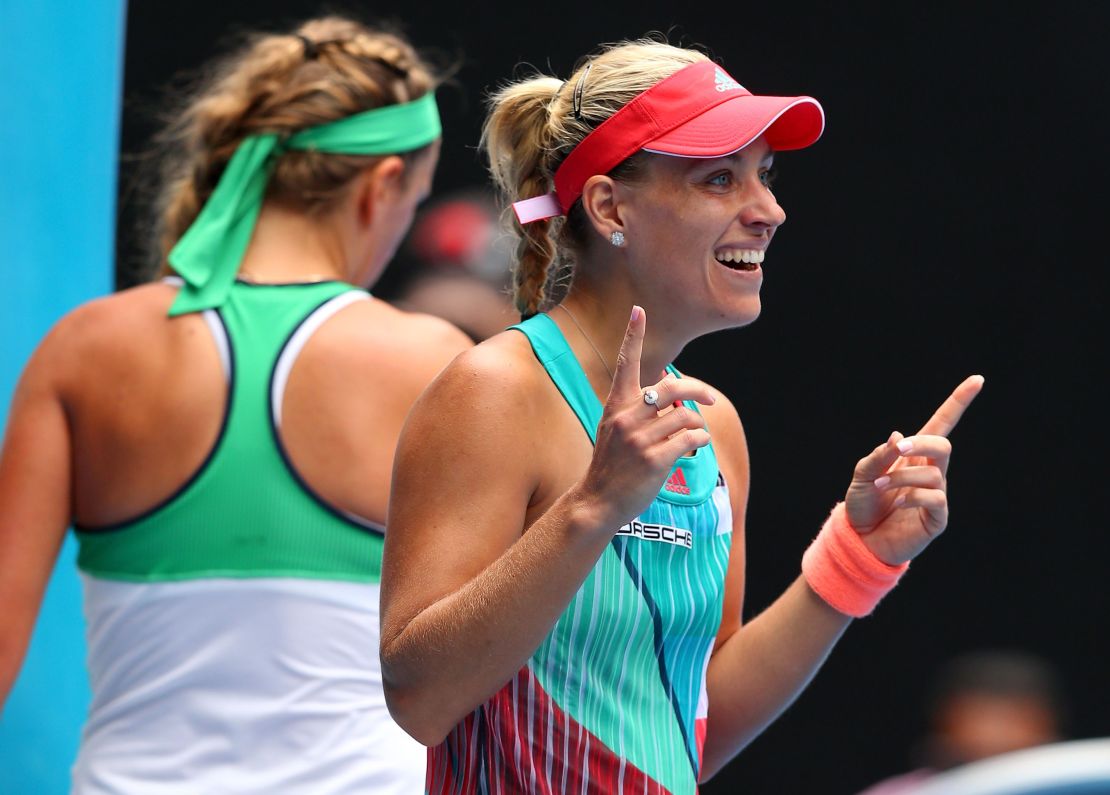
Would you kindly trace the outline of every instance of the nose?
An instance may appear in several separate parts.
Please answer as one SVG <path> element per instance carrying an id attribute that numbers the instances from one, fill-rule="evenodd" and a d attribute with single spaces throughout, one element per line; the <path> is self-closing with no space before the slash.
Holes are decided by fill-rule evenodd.
<path id="1" fill-rule="evenodd" d="M 773 233 L 776 228 L 784 223 L 786 219 L 786 213 L 778 203 L 772 191 L 757 178 L 753 182 L 752 188 L 749 194 L 750 200 L 745 203 L 740 216 L 741 223 L 746 227 L 760 232 L 769 231 Z"/>

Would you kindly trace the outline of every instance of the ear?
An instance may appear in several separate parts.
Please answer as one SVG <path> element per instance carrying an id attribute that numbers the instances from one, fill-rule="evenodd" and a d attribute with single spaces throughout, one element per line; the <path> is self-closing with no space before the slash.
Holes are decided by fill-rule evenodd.
<path id="1" fill-rule="evenodd" d="M 622 215 L 622 186 L 610 177 L 603 175 L 596 175 L 589 178 L 584 185 L 581 199 L 583 208 L 591 225 L 602 238 L 607 242 L 614 231 L 626 232 Z"/>
<path id="2" fill-rule="evenodd" d="M 359 223 L 368 225 L 372 222 L 376 208 L 395 199 L 402 191 L 406 167 L 403 159 L 395 155 L 389 155 L 368 168 L 359 177 L 356 186 L 356 205 Z"/>

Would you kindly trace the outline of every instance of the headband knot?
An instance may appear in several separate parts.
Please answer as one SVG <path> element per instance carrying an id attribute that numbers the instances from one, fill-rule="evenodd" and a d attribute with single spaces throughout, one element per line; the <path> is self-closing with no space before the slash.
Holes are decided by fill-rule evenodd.
<path id="1" fill-rule="evenodd" d="M 169 253 L 168 262 L 185 283 L 169 312 L 171 316 L 217 307 L 226 299 L 252 235 L 262 205 L 266 187 L 277 156 L 288 150 L 311 150 L 332 154 L 359 155 L 386 155 L 413 151 L 431 143 L 441 135 L 441 125 L 434 94 L 428 93 L 414 101 L 377 108 L 325 124 L 300 130 L 288 136 L 270 133 L 249 136 L 240 143 L 200 213 Z"/>

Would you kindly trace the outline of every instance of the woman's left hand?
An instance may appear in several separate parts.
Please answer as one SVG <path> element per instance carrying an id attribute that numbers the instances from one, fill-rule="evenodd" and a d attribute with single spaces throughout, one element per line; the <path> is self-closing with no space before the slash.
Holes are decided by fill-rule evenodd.
<path id="1" fill-rule="evenodd" d="M 961 383 L 916 435 L 904 438 L 898 431 L 858 463 L 845 499 L 848 521 L 876 556 L 890 565 L 898 565 L 915 557 L 946 528 L 948 516 L 947 489 L 947 472 L 952 446 L 947 437 L 981 389 L 984 382 L 982 376 L 971 376 Z"/>

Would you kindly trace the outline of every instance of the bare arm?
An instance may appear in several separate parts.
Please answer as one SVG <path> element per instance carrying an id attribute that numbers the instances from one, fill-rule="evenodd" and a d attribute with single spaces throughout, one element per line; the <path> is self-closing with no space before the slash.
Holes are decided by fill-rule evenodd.
<path id="1" fill-rule="evenodd" d="M 448 511 L 428 510 L 416 493 L 416 473 L 444 474 L 402 446 L 397 471 L 409 468 L 413 478 L 398 478 L 391 500 L 391 508 L 383 580 L 382 662 L 387 698 L 394 718 L 424 744 L 435 745 L 468 713 L 502 687 L 526 662 L 576 591 L 608 542 L 608 534 L 580 493 L 567 493 L 520 536 L 522 502 L 510 499 L 521 480 L 500 471 L 495 477 L 513 481 L 476 498 L 470 490 L 437 485 L 441 497 L 459 504 L 471 499 L 476 510 L 465 510 L 450 524 L 442 522 Z M 497 458 L 475 456 L 471 466 L 493 472 Z"/>
<path id="2" fill-rule="evenodd" d="M 464 716 L 502 687 L 526 662 L 575 593 L 620 524 L 648 505 L 678 456 L 709 441 L 696 414 L 678 411 L 665 423 L 640 397 L 638 362 L 644 327 L 642 311 L 622 345 L 623 359 L 599 429 L 593 459 L 586 473 L 525 530 L 529 505 L 544 477 L 535 429 L 543 424 L 535 399 L 535 381 L 488 343 L 461 356 L 430 388 L 416 406 L 402 435 L 396 460 L 382 581 L 382 662 L 387 701 L 397 722 L 428 746 L 438 743 Z M 712 400 L 705 385 L 686 379 L 661 387 L 660 403 L 676 399 Z"/>
<path id="3" fill-rule="evenodd" d="M 774 603 L 748 624 L 740 628 L 738 614 L 726 615 L 708 671 L 709 714 L 701 778 L 708 779 L 779 716 L 807 686 L 852 619 L 828 606 L 800 576 Z M 848 495 L 848 518 L 877 557 L 892 565 L 917 555 L 947 525 L 946 473 L 950 449 L 946 437 L 980 389 L 982 381 L 973 377 L 963 382 L 915 437 L 911 451 L 900 450 L 901 434 L 895 434 L 858 463 Z M 748 455 L 740 433 L 741 444 L 729 446 L 731 465 L 746 471 Z M 744 506 L 741 497 L 734 496 L 734 515 L 742 518 Z M 875 481 L 886 474 L 892 482 L 877 487 Z"/>
<path id="4" fill-rule="evenodd" d="M 730 637 L 714 654 L 707 673 L 707 686 L 710 704 L 701 778 L 706 780 L 715 774 L 780 715 L 800 694 L 812 679 L 851 620 L 830 607 L 809 589 L 803 578 L 799 577 L 772 605 Z"/>
<path id="5" fill-rule="evenodd" d="M 0 708 L 5 702 L 22 663 L 50 574 L 70 520 L 70 439 L 65 410 L 55 381 L 57 339 L 48 338 L 27 366 L 14 395 L 0 459 L 0 606 Z"/>

